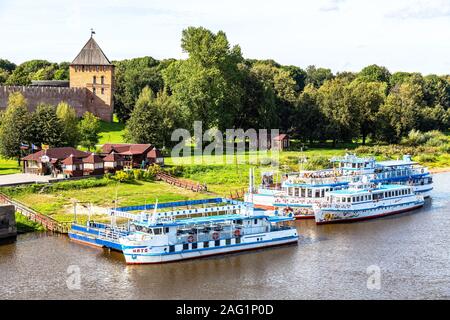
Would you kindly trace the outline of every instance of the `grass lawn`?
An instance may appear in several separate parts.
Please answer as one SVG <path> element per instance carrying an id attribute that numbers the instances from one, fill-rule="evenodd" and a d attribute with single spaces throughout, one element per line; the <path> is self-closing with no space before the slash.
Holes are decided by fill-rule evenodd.
<path id="1" fill-rule="evenodd" d="M 106 186 L 81 189 L 75 189 L 44 193 L 46 194 L 25 192 L 14 195 L 14 198 L 22 202 L 28 206 L 39 212 L 50 216 L 59 221 L 73 221 L 73 201 L 92 203 L 95 206 L 109 208 L 114 206 L 113 202 L 117 191 L 118 206 L 125 206 L 154 203 L 158 198 L 158 202 L 165 202 L 213 197 L 211 194 L 197 193 L 172 186 L 162 182 L 145 182 L 140 181 L 131 183 L 122 183 L 112 182 Z M 92 216 L 98 221 L 104 220 L 106 216 Z"/>
<path id="2" fill-rule="evenodd" d="M 99 144 L 112 143 L 123 143 L 124 141 L 123 135 L 125 131 L 125 124 L 117 122 L 109 122 L 101 121 L 101 131 L 100 135 Z"/>
<path id="3" fill-rule="evenodd" d="M 249 170 L 251 167 L 255 168 L 255 182 L 260 183 L 261 172 L 268 171 L 298 171 L 300 168 L 299 159 L 303 157 L 308 157 L 308 159 L 323 158 L 330 158 L 333 156 L 344 155 L 347 149 L 345 148 L 312 148 L 303 152 L 297 151 L 286 151 L 278 153 L 248 152 L 232 157 L 231 164 L 225 164 L 225 155 L 218 156 L 212 155 L 202 157 L 200 156 L 192 156 L 176 158 L 166 158 L 165 163 L 168 167 L 175 166 L 183 166 L 181 177 L 208 184 L 208 190 L 223 196 L 228 196 L 230 192 L 248 186 L 248 180 Z M 269 159 L 274 159 L 275 166 L 270 165 Z M 277 163 L 281 164 L 278 167 Z"/>
<path id="4" fill-rule="evenodd" d="M 0 175 L 17 173 L 21 172 L 20 167 L 19 167 L 16 159 L 6 159 L 2 157 L 0 157 Z"/>

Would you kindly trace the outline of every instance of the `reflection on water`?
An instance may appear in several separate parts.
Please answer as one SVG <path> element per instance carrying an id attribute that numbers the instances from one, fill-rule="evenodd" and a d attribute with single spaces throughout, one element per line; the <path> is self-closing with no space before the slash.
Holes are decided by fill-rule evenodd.
<path id="1" fill-rule="evenodd" d="M 357 223 L 316 226 L 313 220 L 304 220 L 295 222 L 301 236 L 299 244 L 288 246 L 160 265 L 145 265 L 127 266 L 121 254 L 116 252 L 83 246 L 69 241 L 68 237 L 42 233 L 19 235 L 17 243 L 0 246 L 0 297 L 8 299 L 59 299 L 127 299 L 200 299 L 314 299 L 427 298 L 450 298 L 450 218 L 450 196 L 449 173 L 436 175 L 433 197 L 424 208 L 405 214 Z M 381 270 L 381 290 L 368 290 L 366 267 L 377 265 Z M 70 265 L 78 265 L 81 272 L 80 290 L 69 290 L 66 282 L 69 276 L 67 270 Z"/>

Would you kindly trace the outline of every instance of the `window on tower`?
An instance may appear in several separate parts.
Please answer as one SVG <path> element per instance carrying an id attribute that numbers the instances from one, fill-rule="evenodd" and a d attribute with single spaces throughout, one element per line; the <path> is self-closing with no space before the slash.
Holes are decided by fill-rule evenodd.
<path id="1" fill-rule="evenodd" d="M 104 88 L 102 86 L 101 90 L 101 94 L 104 94 Z"/>
<path id="2" fill-rule="evenodd" d="M 96 84 L 96 76 L 93 76 L 93 84 Z"/>
<path id="3" fill-rule="evenodd" d="M 104 82 L 104 76 L 101 76 L 101 83 L 103 86 Z"/>
<path id="4" fill-rule="evenodd" d="M 94 96 L 96 93 L 96 88 L 94 86 L 93 91 Z"/>

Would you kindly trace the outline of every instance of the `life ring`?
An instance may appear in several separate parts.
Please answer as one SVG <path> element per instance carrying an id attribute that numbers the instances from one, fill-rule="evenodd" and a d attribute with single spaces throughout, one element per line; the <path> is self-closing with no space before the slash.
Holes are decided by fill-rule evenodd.
<path id="1" fill-rule="evenodd" d="M 234 235 L 237 237 L 239 237 L 241 233 L 239 229 L 237 229 L 234 231 Z"/>
<path id="2" fill-rule="evenodd" d="M 194 240 L 194 238 L 191 234 L 187 239 L 188 242 L 192 243 Z"/>
<path id="3" fill-rule="evenodd" d="M 214 232 L 212 235 L 213 240 L 215 240 L 219 239 L 219 233 L 218 232 Z"/>

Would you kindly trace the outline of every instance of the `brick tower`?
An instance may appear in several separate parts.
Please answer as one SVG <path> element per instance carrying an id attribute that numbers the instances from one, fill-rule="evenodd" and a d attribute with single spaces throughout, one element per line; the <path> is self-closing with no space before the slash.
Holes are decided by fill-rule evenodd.
<path id="1" fill-rule="evenodd" d="M 83 48 L 70 65 L 70 88 L 87 88 L 86 104 L 85 105 L 86 109 L 100 117 L 103 121 L 112 121 L 113 107 L 114 79 L 114 67 L 103 52 L 91 34 L 90 38 Z"/>

